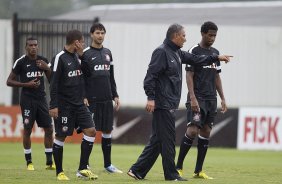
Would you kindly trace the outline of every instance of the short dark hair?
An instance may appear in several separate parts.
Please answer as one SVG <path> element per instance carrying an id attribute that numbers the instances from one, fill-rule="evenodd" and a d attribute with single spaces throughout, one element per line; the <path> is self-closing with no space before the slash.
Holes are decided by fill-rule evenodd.
<path id="1" fill-rule="evenodd" d="M 68 31 L 68 32 L 66 36 L 66 44 L 68 45 L 72 44 L 75 40 L 81 40 L 83 37 L 82 33 L 78 30 L 72 30 Z"/>
<path id="2" fill-rule="evenodd" d="M 104 26 L 104 25 L 98 22 L 96 23 L 95 23 L 91 26 L 90 30 L 90 34 L 91 33 L 95 32 L 95 30 L 103 30 L 106 34 L 106 30 Z"/>
<path id="3" fill-rule="evenodd" d="M 216 24 L 210 21 L 206 21 L 208 22 L 204 22 L 204 23 L 201 27 L 201 32 L 203 33 L 207 33 L 209 30 L 213 30 L 218 31 L 218 28 Z"/>
<path id="4" fill-rule="evenodd" d="M 179 33 L 184 27 L 182 25 L 175 23 L 171 25 L 170 25 L 168 29 L 166 34 L 166 38 L 171 40 L 173 37 L 175 33 Z"/>
<path id="5" fill-rule="evenodd" d="M 26 40 L 26 47 L 28 45 L 28 41 L 35 40 L 37 41 L 37 38 L 32 37 L 28 37 Z"/>

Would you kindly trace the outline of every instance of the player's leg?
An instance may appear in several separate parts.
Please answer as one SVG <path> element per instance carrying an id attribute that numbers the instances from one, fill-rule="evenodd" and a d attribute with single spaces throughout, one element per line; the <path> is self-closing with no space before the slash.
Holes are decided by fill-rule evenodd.
<path id="1" fill-rule="evenodd" d="M 46 168 L 47 170 L 51 170 L 55 169 L 55 165 L 53 165 L 52 157 L 53 151 L 53 128 L 51 127 L 47 128 L 44 128 L 44 144 L 45 148 L 46 162 Z"/>
<path id="2" fill-rule="evenodd" d="M 111 163 L 111 156 L 112 138 L 111 131 L 105 131 L 103 132 L 102 133 L 102 148 L 104 159 L 104 167 L 107 172 L 112 173 L 123 173 L 123 172 Z"/>
<path id="3" fill-rule="evenodd" d="M 55 120 L 54 118 L 55 132 L 56 132 L 55 137 L 53 144 L 53 156 L 56 167 L 56 171 L 57 179 L 60 180 L 69 180 L 69 179 L 65 174 L 63 170 L 63 151 L 65 139 L 67 136 L 71 136 L 73 133 L 75 123 L 74 118 L 75 111 L 72 110 L 71 107 L 65 104 L 60 104 L 59 108 L 58 106 L 59 111 L 58 116 Z"/>
<path id="4" fill-rule="evenodd" d="M 113 112 L 114 111 L 113 106 L 113 102 L 111 101 L 107 101 L 103 103 L 97 103 L 96 110 L 96 118 L 94 117 L 97 124 L 100 124 L 99 128 L 102 132 L 102 140 L 101 145 L 103 154 L 104 162 L 104 168 L 110 173 L 123 173 L 123 172 L 114 166 L 111 161 L 112 135 L 111 133 L 113 128 L 114 115 Z M 95 112 L 94 115 L 95 117 Z"/>
<path id="5" fill-rule="evenodd" d="M 200 134 L 198 136 L 198 143 L 197 147 L 198 151 L 196 165 L 194 173 L 198 173 L 202 171 L 202 168 L 206 155 L 209 145 L 209 138 L 211 129 L 206 123 L 200 131 Z"/>
<path id="6" fill-rule="evenodd" d="M 195 138 L 198 134 L 199 129 L 197 125 L 193 124 L 192 125 L 190 121 L 188 124 L 188 126 L 186 132 L 181 142 L 180 147 L 178 158 L 176 166 L 176 168 L 181 176 L 183 175 L 183 166 L 184 160 L 187 154 L 192 146 L 193 142 Z"/>
<path id="7" fill-rule="evenodd" d="M 207 152 L 209 145 L 209 141 L 210 133 L 212 129 L 212 126 L 214 122 L 214 119 L 216 115 L 216 101 L 207 101 L 206 104 L 206 111 L 208 112 L 206 115 L 205 123 L 201 129 L 200 128 L 200 132 L 198 136 L 198 143 L 197 147 L 198 151 L 196 164 L 194 172 L 194 178 L 210 179 L 214 179 L 213 178 L 208 176 L 203 172 L 202 171 L 204 161 L 206 157 Z"/>
<path id="8" fill-rule="evenodd" d="M 33 100 L 23 95 L 21 97 L 21 101 L 20 103 L 23 121 L 23 126 L 24 130 L 23 131 L 23 143 L 25 158 L 27 165 L 27 170 L 34 170 L 34 167 L 32 161 L 31 139 L 30 137 L 32 132 L 32 130 L 34 123 L 35 115 L 34 110 L 32 105 L 33 101 Z"/>
<path id="9" fill-rule="evenodd" d="M 46 160 L 46 169 L 49 170 L 53 170 L 55 169 L 55 165 L 54 165 L 52 160 L 53 148 L 52 150 L 53 142 L 53 127 L 51 118 L 49 115 L 47 103 L 46 99 L 42 99 L 37 101 L 37 105 L 36 120 L 38 127 L 39 127 L 43 128 L 44 132 L 44 141 Z"/>
<path id="10" fill-rule="evenodd" d="M 201 117 L 202 117 L 201 112 L 193 112 L 191 108 L 191 104 L 190 103 L 186 103 L 187 113 L 187 119 L 188 123 L 187 125 L 187 129 L 183 138 L 181 142 L 180 149 L 176 166 L 177 170 L 180 175 L 183 175 L 183 166 L 184 160 L 193 143 L 194 139 L 195 139 L 199 132 L 199 127 L 201 127 L 202 121 Z M 201 104 L 200 102 L 199 105 Z"/>
<path id="11" fill-rule="evenodd" d="M 34 168 L 32 162 L 31 145 L 31 140 L 30 136 L 32 131 L 31 129 L 24 128 L 23 133 L 23 143 L 25 158 L 27 166 L 27 170 L 34 170 Z"/>
<path id="12" fill-rule="evenodd" d="M 94 123 L 89 110 L 86 106 L 82 106 L 76 109 L 76 120 L 77 124 L 82 130 L 83 134 L 83 138 L 81 144 L 81 150 L 79 167 L 77 172 L 76 175 L 78 178 L 88 179 L 93 180 L 98 178 L 98 176 L 92 173 L 88 168 L 88 164 L 90 155 L 92 151 L 93 146 L 95 139 L 96 131 Z"/>
<path id="13" fill-rule="evenodd" d="M 66 137 L 58 134 L 58 135 L 56 134 L 53 144 L 53 154 L 54 160 L 56 167 L 56 175 L 58 180 L 69 180 L 69 179 L 64 173 L 62 165 L 63 163 L 63 152 L 64 142 Z M 56 131 L 57 133 L 57 130 Z"/>

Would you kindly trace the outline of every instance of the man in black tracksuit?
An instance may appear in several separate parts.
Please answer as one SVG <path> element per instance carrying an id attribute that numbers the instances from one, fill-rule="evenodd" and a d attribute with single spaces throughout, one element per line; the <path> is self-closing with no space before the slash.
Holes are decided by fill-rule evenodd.
<path id="1" fill-rule="evenodd" d="M 127 174 L 136 179 L 144 179 L 160 154 L 161 154 L 165 180 L 186 181 L 186 180 L 180 177 L 175 167 L 174 159 L 175 157 L 175 111 L 178 107 L 180 101 L 182 80 L 182 63 L 202 65 L 210 64 L 218 60 L 229 61 L 229 56 L 219 56 L 215 55 L 209 56 L 197 56 L 180 50 L 186 40 L 185 37 L 185 32 L 183 26 L 177 24 L 173 24 L 168 29 L 165 41 L 161 46 L 154 50 L 144 82 L 144 89 L 148 99 L 146 107 L 146 110 L 153 113 L 152 128 L 152 134 L 148 143 L 139 157 L 136 163 L 132 165 Z"/>
<path id="2" fill-rule="evenodd" d="M 102 140 L 101 145 L 103 153 L 104 159 L 104 169 L 110 173 L 122 173 L 122 171 L 120 170 L 111 163 L 111 157 L 112 137 L 111 133 L 113 129 L 113 110 L 114 112 L 113 103 L 114 100 L 115 104 L 115 109 L 118 110 L 120 106 L 119 96 L 116 89 L 116 85 L 114 75 L 114 68 L 112 55 L 111 51 L 107 48 L 103 47 L 103 43 L 106 32 L 104 25 L 100 23 L 94 23 L 90 29 L 90 33 L 92 40 L 91 46 L 84 49 L 84 53 L 82 57 L 82 66 L 85 73 L 85 84 L 86 98 L 83 100 L 88 107 L 92 114 L 95 125 L 97 131 L 102 131 Z"/>
<path id="3" fill-rule="evenodd" d="M 72 135 L 75 128 L 79 126 L 84 134 L 81 145 L 81 151 L 79 168 L 76 174 L 77 178 L 90 179 L 97 179 L 98 176 L 92 173 L 87 167 L 88 162 L 93 146 L 96 132 L 94 123 L 91 117 L 91 113 L 84 104 L 83 99 L 84 93 L 83 95 L 84 82 L 83 75 L 77 53 L 81 55 L 83 54 L 84 39 L 81 32 L 77 30 L 70 30 L 66 36 L 66 44 L 63 51 L 62 51 L 55 56 L 53 60 L 50 90 L 50 97 L 51 97 L 49 114 L 54 118 L 55 126 L 55 137 L 53 147 L 53 154 L 56 166 L 57 180 L 70 180 L 64 173 L 62 165 L 63 159 L 63 149 L 65 138 Z"/>

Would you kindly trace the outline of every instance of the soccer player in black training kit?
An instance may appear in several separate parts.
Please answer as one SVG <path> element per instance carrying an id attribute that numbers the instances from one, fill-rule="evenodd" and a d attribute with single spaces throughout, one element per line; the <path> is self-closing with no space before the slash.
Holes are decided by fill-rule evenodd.
<path id="1" fill-rule="evenodd" d="M 95 127 L 97 131 L 102 131 L 102 143 L 101 145 L 103 153 L 104 159 L 104 168 L 110 173 L 122 173 L 122 171 L 115 167 L 111 162 L 111 150 L 112 142 L 111 133 L 113 129 L 113 100 L 115 103 L 115 109 L 118 110 L 120 106 L 119 96 L 116 89 L 116 85 L 114 75 L 114 69 L 112 55 L 110 50 L 102 46 L 106 32 L 105 27 L 100 23 L 94 23 L 90 29 L 90 35 L 92 39 L 91 46 L 87 47 L 84 51 L 82 58 L 82 66 L 86 69 L 85 76 L 85 88 L 86 94 L 85 103 L 88 107 L 92 114 L 95 123 Z"/>
<path id="2" fill-rule="evenodd" d="M 175 158 L 175 112 L 178 107 L 180 101 L 182 81 L 182 68 L 181 64 L 206 65 L 211 64 L 219 60 L 229 62 L 229 56 L 222 55 L 222 56 L 215 55 L 209 56 L 197 56 L 181 50 L 180 49 L 186 41 L 184 27 L 178 24 L 173 24 L 168 28 L 165 41 L 153 52 L 151 59 L 144 81 L 144 89 L 148 98 L 146 108 L 148 112 L 153 113 L 152 126 L 152 134 L 148 143 L 139 157 L 136 163 L 132 165 L 127 174 L 132 177 L 138 180 L 144 179 L 147 174 L 154 164 L 160 154 L 161 154 L 165 180 L 180 181 L 187 181 L 181 177 L 180 177 L 176 169 L 174 160 Z"/>
<path id="3" fill-rule="evenodd" d="M 181 143 L 180 150 L 176 167 L 180 175 L 183 175 L 183 164 L 185 157 L 192 145 L 194 139 L 198 136 L 198 143 L 197 147 L 198 151 L 196 165 L 193 176 L 194 178 L 213 179 L 213 178 L 204 173 L 202 169 L 209 144 L 209 138 L 217 111 L 217 98 L 216 91 L 218 92 L 221 99 L 221 112 L 224 113 L 228 110 L 225 102 L 220 75 L 221 69 L 220 62 L 215 62 L 210 65 L 202 66 L 196 66 L 186 65 L 186 79 L 189 92 L 187 97 L 187 101 L 186 105 L 187 109 L 187 129 Z M 189 52 L 198 55 L 208 55 L 219 54 L 218 50 L 212 47 L 216 37 L 218 28 L 213 22 L 205 22 L 201 27 L 201 32 L 202 38 L 201 42 L 190 49 Z"/>
<path id="4" fill-rule="evenodd" d="M 65 138 L 72 135 L 75 127 L 79 126 L 84 134 L 81 145 L 80 164 L 76 176 L 80 178 L 93 180 L 98 178 L 98 176 L 92 173 L 87 167 L 89 157 L 93 147 L 96 132 L 94 123 L 90 112 L 83 102 L 83 95 L 84 81 L 80 63 L 77 53 L 81 55 L 83 54 L 84 39 L 82 33 L 77 30 L 70 30 L 66 36 L 66 44 L 63 50 L 54 57 L 52 61 L 52 72 L 50 86 L 50 97 L 51 97 L 49 114 L 54 118 L 55 126 L 55 137 L 53 147 L 53 154 L 56 167 L 57 180 L 70 180 L 65 174 L 62 167 L 63 157 L 63 149 Z"/>
<path id="5" fill-rule="evenodd" d="M 23 144 L 26 162 L 27 162 L 27 170 L 35 170 L 32 162 L 31 147 L 31 139 L 30 137 L 35 120 L 38 126 L 43 128 L 45 133 L 44 137 L 44 141 L 46 158 L 46 169 L 51 170 L 55 169 L 55 166 L 52 161 L 53 128 L 51 118 L 48 113 L 48 107 L 46 99 L 46 95 L 44 87 L 44 72 L 49 81 L 51 72 L 50 65 L 47 59 L 41 56 L 37 55 L 38 49 L 38 43 L 37 39 L 31 37 L 26 40 L 26 54 L 17 59 L 7 80 L 7 85 L 14 87 L 22 87 L 20 102 L 24 128 L 23 133 Z M 17 80 L 17 76 L 19 76 L 20 80 Z"/>

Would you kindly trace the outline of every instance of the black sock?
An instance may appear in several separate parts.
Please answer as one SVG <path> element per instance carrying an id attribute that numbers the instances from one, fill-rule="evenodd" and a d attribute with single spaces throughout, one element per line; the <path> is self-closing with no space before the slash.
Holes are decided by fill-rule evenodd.
<path id="1" fill-rule="evenodd" d="M 62 166 L 63 158 L 63 146 L 58 145 L 55 143 L 53 143 L 53 154 L 54 160 L 56 167 L 56 172 L 57 176 L 60 172 L 63 172 Z"/>
<path id="2" fill-rule="evenodd" d="M 199 137 L 198 138 L 198 147 L 197 145 L 198 151 L 197 160 L 195 169 L 194 173 L 198 173 L 202 171 L 202 168 L 205 158 L 209 144 L 209 140 L 207 139 L 203 139 Z"/>
<path id="3" fill-rule="evenodd" d="M 80 162 L 78 171 L 79 170 L 87 169 L 87 165 L 89 164 L 89 157 L 92 151 L 93 146 L 93 142 L 90 142 L 86 140 L 83 137 L 81 145 L 81 149 Z"/>
<path id="4" fill-rule="evenodd" d="M 178 156 L 178 160 L 176 166 L 177 169 L 182 169 L 183 167 L 183 163 L 186 156 L 193 143 L 193 140 L 195 139 L 188 137 L 185 133 L 185 135 L 182 140 L 180 147 L 179 155 Z"/>
<path id="5" fill-rule="evenodd" d="M 52 165 L 53 161 L 52 163 L 52 152 L 45 152 L 46 158 L 46 165 Z"/>
<path id="6" fill-rule="evenodd" d="M 31 163 L 32 163 L 32 158 L 31 153 L 26 153 L 25 156 L 25 158 L 27 165 Z"/>
<path id="7" fill-rule="evenodd" d="M 104 166 L 105 168 L 111 165 L 111 145 L 112 139 L 110 138 L 106 138 L 102 137 L 102 145 L 101 143 L 103 153 L 104 161 Z"/>

